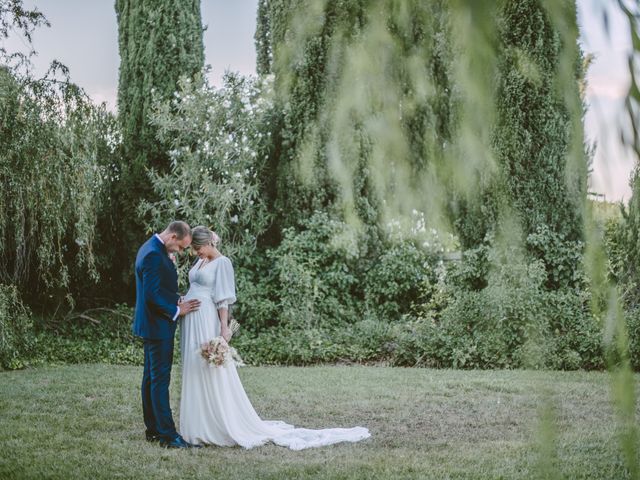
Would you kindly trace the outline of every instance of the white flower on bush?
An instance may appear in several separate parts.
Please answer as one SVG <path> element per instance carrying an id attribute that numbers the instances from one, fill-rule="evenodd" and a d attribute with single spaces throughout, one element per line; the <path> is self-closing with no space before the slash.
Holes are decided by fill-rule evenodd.
<path id="1" fill-rule="evenodd" d="M 154 191 L 165 201 L 149 204 L 146 208 L 154 223 L 164 223 L 167 217 L 174 214 L 167 206 L 183 207 L 190 218 L 200 218 L 215 226 L 221 235 L 229 239 L 228 248 L 242 247 L 253 248 L 257 236 L 266 225 L 263 202 L 255 196 L 258 188 L 258 174 L 263 172 L 265 156 L 256 153 L 264 151 L 268 121 L 253 107 L 258 104 L 263 105 L 266 112 L 272 106 L 271 95 L 262 96 L 263 86 L 256 81 L 231 74 L 225 77 L 225 87 L 220 89 L 181 82 L 179 95 L 182 100 L 179 113 L 169 108 L 160 109 L 153 119 L 160 127 L 159 131 L 178 146 L 170 154 L 177 159 L 172 164 L 171 173 L 153 176 Z M 239 216 L 231 211 L 242 205 L 243 225 L 251 225 L 250 229 L 238 230 Z"/>

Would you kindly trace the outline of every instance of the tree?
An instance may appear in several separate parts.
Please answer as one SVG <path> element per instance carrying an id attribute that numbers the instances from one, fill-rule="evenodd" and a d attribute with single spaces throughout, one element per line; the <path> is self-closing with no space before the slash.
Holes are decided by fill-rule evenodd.
<path id="1" fill-rule="evenodd" d="M 476 206 L 466 206 L 458 220 L 459 233 L 464 247 L 472 249 L 484 244 L 491 244 L 505 229 L 513 228 L 518 231 L 511 239 L 523 244 L 531 258 L 543 260 L 548 275 L 546 285 L 550 289 L 573 287 L 579 283 L 582 270 L 581 258 L 584 239 L 582 213 L 586 199 L 587 157 L 583 144 L 581 117 L 580 82 L 583 75 L 581 57 L 576 47 L 577 37 L 575 2 L 570 2 L 565 11 L 557 12 L 574 24 L 568 35 L 563 36 L 543 0 L 519 0 L 503 2 L 500 11 L 497 50 L 498 59 L 496 80 L 495 107 L 496 122 L 493 128 L 493 151 L 497 167 L 484 186 Z M 562 68 L 567 60 L 561 56 L 573 53 L 575 57 L 567 59 L 572 67 L 571 78 L 562 79 Z"/>
<path id="2" fill-rule="evenodd" d="M 445 2 L 394 1 L 373 3 L 361 0 L 319 1 L 311 4 L 297 0 L 260 0 L 256 34 L 257 70 L 261 75 L 274 74 L 279 104 L 283 113 L 278 132 L 273 135 L 276 147 L 272 163 L 275 176 L 271 190 L 274 207 L 284 228 L 307 218 L 312 211 L 347 207 L 362 224 L 371 226 L 381 223 L 381 202 L 389 186 L 381 177 L 388 174 L 394 155 L 405 156 L 414 173 L 425 170 L 450 140 L 453 122 L 449 70 L 451 57 L 448 45 L 447 8 Z M 377 132 L 376 116 L 393 122 L 391 131 L 408 144 L 402 151 L 384 152 L 386 137 Z M 388 165 L 372 165 L 377 155 L 387 157 Z"/>
<path id="3" fill-rule="evenodd" d="M 11 31 L 17 31 L 25 38 L 26 44 L 30 50 L 27 54 L 20 52 L 11 52 L 6 49 L 4 45 L 0 42 L 0 61 L 8 66 L 13 64 L 13 67 L 29 67 L 29 57 L 35 54 L 32 43 L 32 34 L 36 28 L 43 25 L 50 26 L 50 24 L 44 15 L 36 8 L 32 10 L 25 9 L 22 0 L 2 0 L 0 3 L 0 39 L 7 39 Z"/>
<path id="4" fill-rule="evenodd" d="M 0 181 L 3 187 L 0 194 L 0 283 L 15 285 L 31 304 L 61 302 L 66 296 L 69 301 L 79 292 L 85 292 L 99 277 L 94 248 L 99 233 L 95 224 L 105 203 L 105 193 L 110 181 L 107 163 L 113 161 L 114 144 L 117 134 L 114 120 L 104 106 L 97 107 L 91 103 L 85 93 L 72 83 L 51 78 L 37 79 L 17 77 L 8 69 L 0 68 Z"/>
<path id="5" fill-rule="evenodd" d="M 626 208 L 622 206 L 622 220 L 612 227 L 612 242 L 615 246 L 615 251 L 612 257 L 614 279 L 622 289 L 624 302 L 626 307 L 636 309 L 640 306 L 640 122 L 638 115 L 640 108 L 640 78 L 637 73 L 640 69 L 640 24 L 637 20 L 640 13 L 640 5 L 633 5 L 620 1 L 618 6 L 621 12 L 627 17 L 629 28 L 628 34 L 633 48 L 629 55 L 629 70 L 631 83 L 625 101 L 626 108 L 625 117 L 618 126 L 621 140 L 635 155 L 635 165 L 630 181 L 632 195 Z"/>
<path id="6" fill-rule="evenodd" d="M 144 230 L 141 222 L 137 216 L 137 209 L 141 200 L 149 200 L 152 195 L 152 188 L 147 173 L 148 168 L 163 172 L 168 171 L 170 163 L 167 153 L 171 142 L 160 142 L 156 136 L 156 127 L 151 124 L 149 117 L 154 102 L 170 99 L 177 89 L 178 81 L 182 76 L 191 77 L 202 71 L 204 63 L 203 33 L 199 0 L 188 0 L 177 2 L 170 0 L 117 0 L 115 4 L 119 31 L 119 50 L 121 59 L 118 94 L 118 113 L 123 139 L 123 153 L 118 191 L 119 204 L 112 233 L 116 242 L 125 242 L 132 253 Z M 132 260 L 130 256 L 123 256 L 121 263 L 115 266 L 120 275 L 128 279 Z M 122 224 L 131 224 L 131 233 L 122 237 Z"/>
<path id="7" fill-rule="evenodd" d="M 67 68 L 54 61 L 45 76 L 39 79 L 32 77 L 29 56 L 35 53 L 31 44 L 31 35 L 36 28 L 49 23 L 39 11 L 25 9 L 21 0 L 0 1 L 0 38 L 7 38 L 12 30 L 23 35 L 31 52 L 27 55 L 9 52 L 0 44 L 0 118 L 0 267 L 0 283 L 16 289 L 32 305 L 59 304 L 66 298 L 72 303 L 77 294 L 98 279 L 99 275 L 94 247 L 98 236 L 96 222 L 104 203 L 106 186 L 109 182 L 108 163 L 113 161 L 114 145 L 117 141 L 117 133 L 113 119 L 103 106 L 95 106 L 78 86 L 70 82 Z"/>

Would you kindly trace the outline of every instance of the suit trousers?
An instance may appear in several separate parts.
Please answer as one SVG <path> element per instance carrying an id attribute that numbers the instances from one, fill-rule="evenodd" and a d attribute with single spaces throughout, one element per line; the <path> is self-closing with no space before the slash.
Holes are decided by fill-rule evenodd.
<path id="1" fill-rule="evenodd" d="M 146 429 L 148 434 L 157 435 L 162 439 L 170 441 L 177 437 L 177 433 L 171 410 L 169 396 L 169 388 L 174 346 L 174 338 L 168 339 L 144 339 L 144 370 L 141 388 L 143 412 Z"/>

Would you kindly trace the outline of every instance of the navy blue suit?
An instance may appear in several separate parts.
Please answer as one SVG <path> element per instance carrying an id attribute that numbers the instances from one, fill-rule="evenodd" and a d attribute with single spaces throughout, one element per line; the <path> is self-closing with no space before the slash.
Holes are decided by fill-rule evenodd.
<path id="1" fill-rule="evenodd" d="M 144 370 L 141 388 L 144 420 L 148 434 L 170 441 L 177 436 L 169 401 L 169 386 L 173 355 L 174 338 L 177 322 L 174 318 L 178 309 L 177 304 L 179 300 L 177 278 L 177 273 L 165 247 L 158 237 L 153 236 L 139 248 L 135 264 L 136 286 L 136 298 L 135 315 L 132 329 L 134 334 L 142 338 L 144 342 Z"/>

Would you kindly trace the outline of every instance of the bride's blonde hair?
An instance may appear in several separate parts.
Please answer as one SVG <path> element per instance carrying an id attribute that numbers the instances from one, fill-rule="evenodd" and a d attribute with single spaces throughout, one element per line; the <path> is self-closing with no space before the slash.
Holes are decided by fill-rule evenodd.
<path id="1" fill-rule="evenodd" d="M 191 230 L 192 236 L 192 247 L 200 247 L 209 245 L 217 247 L 220 242 L 220 238 L 215 232 L 204 226 L 197 226 Z"/>

